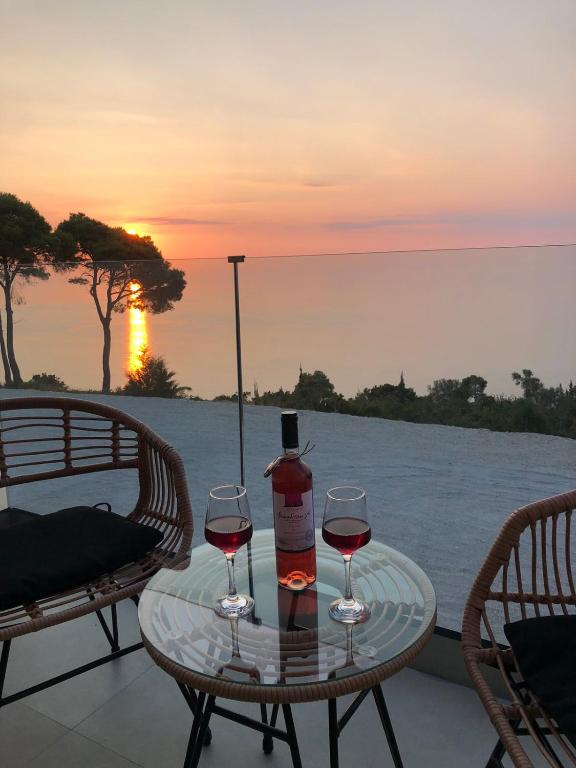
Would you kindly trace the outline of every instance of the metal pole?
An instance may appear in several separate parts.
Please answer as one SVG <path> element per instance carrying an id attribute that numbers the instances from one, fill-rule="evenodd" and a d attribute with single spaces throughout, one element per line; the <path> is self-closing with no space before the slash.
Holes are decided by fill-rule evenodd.
<path id="1" fill-rule="evenodd" d="M 238 264 L 243 263 L 245 259 L 244 255 L 228 256 L 228 263 L 232 263 L 234 268 L 235 317 L 236 329 L 236 347 L 237 369 L 238 393 L 238 408 L 239 430 L 240 452 L 240 469 L 241 485 L 245 486 L 244 469 L 244 447 L 243 394 L 242 371 L 241 343 L 240 322 L 239 294 L 238 271 Z"/>
<path id="2" fill-rule="evenodd" d="M 240 318 L 239 296 L 238 264 L 243 263 L 245 259 L 244 255 L 228 256 L 228 262 L 233 264 L 234 272 L 235 311 L 236 333 L 236 350 L 237 364 L 238 398 L 239 436 L 240 448 L 240 467 L 241 485 L 245 487 L 244 460 L 244 435 L 243 402 L 242 366 L 241 347 Z M 249 588 L 250 595 L 254 598 L 254 589 L 252 563 L 252 556 L 251 541 L 247 543 L 248 564 Z M 256 608 L 251 617 L 252 623 L 261 624 L 261 620 L 256 615 Z"/>

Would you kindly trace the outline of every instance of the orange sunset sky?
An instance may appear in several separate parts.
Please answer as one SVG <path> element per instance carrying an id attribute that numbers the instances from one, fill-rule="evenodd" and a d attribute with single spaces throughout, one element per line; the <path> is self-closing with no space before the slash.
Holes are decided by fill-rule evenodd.
<path id="1" fill-rule="evenodd" d="M 73 210 L 151 235 L 169 260 L 241 253 L 253 255 L 576 242 L 576 5 L 573 0 L 511 0 L 480 3 L 458 0 L 395 2 L 376 0 L 293 2 L 262 0 L 203 2 L 196 0 L 103 0 L 93 3 L 64 0 L 1 0 L 0 47 L 0 188 L 32 202 L 54 226 Z"/>

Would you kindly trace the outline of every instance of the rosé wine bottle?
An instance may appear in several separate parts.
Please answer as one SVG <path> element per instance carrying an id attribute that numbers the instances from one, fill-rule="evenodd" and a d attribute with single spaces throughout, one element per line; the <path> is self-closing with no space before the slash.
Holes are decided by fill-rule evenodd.
<path id="1" fill-rule="evenodd" d="M 299 457 L 298 436 L 298 414 L 294 411 L 284 411 L 281 418 L 283 454 L 277 461 L 272 472 L 272 483 L 277 573 L 278 583 L 283 587 L 293 590 L 302 590 L 316 581 L 316 559 L 312 471 Z"/>

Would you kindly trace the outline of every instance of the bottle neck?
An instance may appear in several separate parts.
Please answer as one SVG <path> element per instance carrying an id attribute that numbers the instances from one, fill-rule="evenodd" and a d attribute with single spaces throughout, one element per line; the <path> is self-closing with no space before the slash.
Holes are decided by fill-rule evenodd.
<path id="1" fill-rule="evenodd" d="M 296 446 L 295 447 L 291 447 L 289 448 L 283 447 L 284 456 L 290 457 L 293 458 L 298 456 L 299 454 L 299 448 L 300 447 Z"/>

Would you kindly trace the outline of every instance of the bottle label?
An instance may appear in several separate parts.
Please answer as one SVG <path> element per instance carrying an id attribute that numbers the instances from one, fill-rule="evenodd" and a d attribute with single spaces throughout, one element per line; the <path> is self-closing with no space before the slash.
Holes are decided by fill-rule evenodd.
<path id="1" fill-rule="evenodd" d="M 314 545 L 315 540 L 313 504 L 313 490 L 300 494 L 287 494 L 273 493 L 273 500 L 276 546 L 286 551 L 299 551 L 307 549 Z"/>

